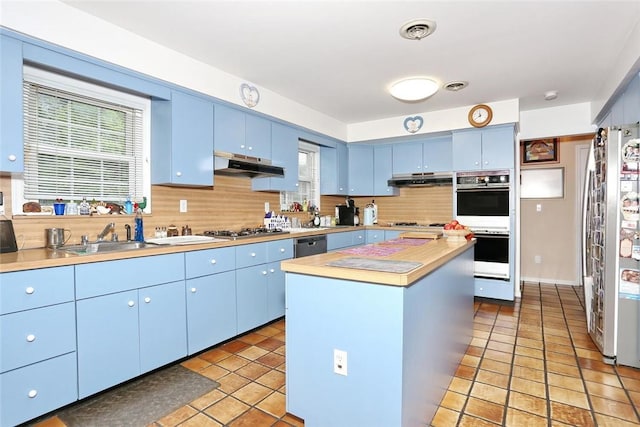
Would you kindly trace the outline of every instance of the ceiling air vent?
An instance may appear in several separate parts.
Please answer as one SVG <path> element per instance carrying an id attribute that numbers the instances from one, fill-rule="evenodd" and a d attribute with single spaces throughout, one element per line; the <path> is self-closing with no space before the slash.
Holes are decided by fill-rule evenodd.
<path id="1" fill-rule="evenodd" d="M 400 35 L 404 38 L 411 40 L 420 40 L 428 36 L 433 33 L 436 29 L 436 22 L 424 19 L 420 19 L 418 20 L 413 20 L 406 23 L 400 28 Z"/>
<path id="2" fill-rule="evenodd" d="M 445 90 L 454 91 L 458 91 L 464 88 L 468 85 L 468 82 L 464 81 L 453 81 L 447 83 L 443 86 Z"/>

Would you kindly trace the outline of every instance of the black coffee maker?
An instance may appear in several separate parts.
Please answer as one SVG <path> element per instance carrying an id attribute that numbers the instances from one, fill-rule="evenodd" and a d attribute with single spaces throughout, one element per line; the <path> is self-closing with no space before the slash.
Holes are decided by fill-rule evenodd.
<path id="1" fill-rule="evenodd" d="M 358 212 L 358 208 L 355 207 L 355 201 L 347 196 L 346 205 L 336 205 L 336 225 L 342 225 L 353 226 L 358 224 L 357 216 Z"/>

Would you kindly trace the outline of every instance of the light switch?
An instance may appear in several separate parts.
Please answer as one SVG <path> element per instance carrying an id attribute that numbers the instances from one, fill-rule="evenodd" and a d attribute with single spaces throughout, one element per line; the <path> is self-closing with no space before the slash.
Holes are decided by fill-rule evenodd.
<path id="1" fill-rule="evenodd" d="M 536 203 L 536 210 L 537 212 L 541 212 L 542 210 L 542 206 L 539 202 L 537 205 Z"/>

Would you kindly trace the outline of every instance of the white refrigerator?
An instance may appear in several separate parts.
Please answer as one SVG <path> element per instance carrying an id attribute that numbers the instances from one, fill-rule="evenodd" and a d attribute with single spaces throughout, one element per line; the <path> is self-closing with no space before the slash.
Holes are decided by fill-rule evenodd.
<path id="1" fill-rule="evenodd" d="M 582 262 L 587 324 L 590 335 L 602 353 L 605 362 L 640 367 L 640 255 L 638 193 L 640 189 L 639 182 L 640 148 L 638 124 L 599 129 L 592 142 L 588 160 L 583 199 L 583 211 Z"/>

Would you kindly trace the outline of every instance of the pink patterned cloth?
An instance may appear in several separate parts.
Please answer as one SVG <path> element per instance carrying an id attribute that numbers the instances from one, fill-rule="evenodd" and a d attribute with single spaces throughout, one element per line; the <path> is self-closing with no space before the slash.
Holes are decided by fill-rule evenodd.
<path id="1" fill-rule="evenodd" d="M 408 238 L 396 238 L 388 241 L 380 242 L 380 244 L 385 245 L 393 245 L 414 246 L 420 246 L 427 243 L 433 241 L 430 239 Z"/>
<path id="2" fill-rule="evenodd" d="M 429 239 L 417 239 L 405 238 L 407 239 L 398 238 L 395 239 L 375 244 L 371 244 L 347 249 L 339 251 L 341 253 L 354 255 L 377 256 L 387 256 L 403 250 L 409 246 L 419 246 L 433 241 Z"/>

